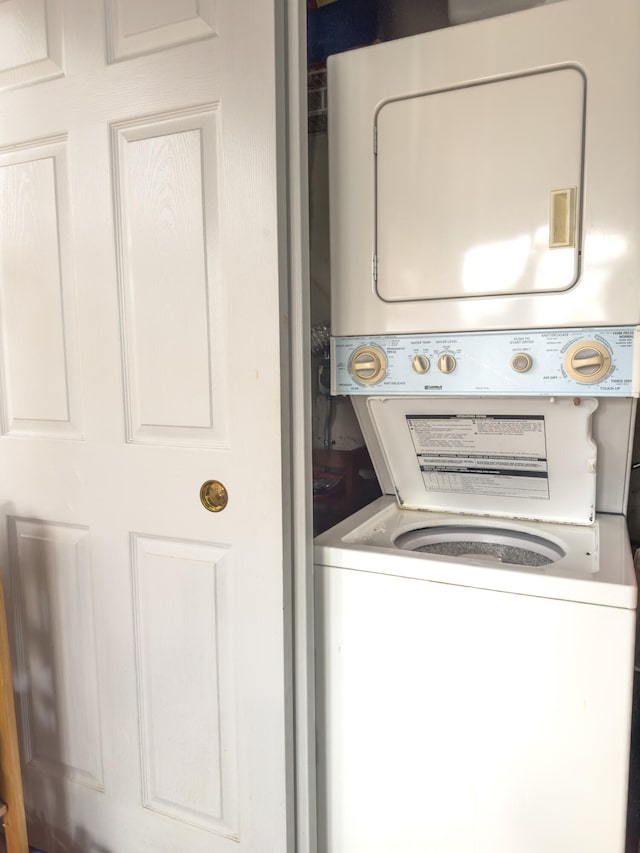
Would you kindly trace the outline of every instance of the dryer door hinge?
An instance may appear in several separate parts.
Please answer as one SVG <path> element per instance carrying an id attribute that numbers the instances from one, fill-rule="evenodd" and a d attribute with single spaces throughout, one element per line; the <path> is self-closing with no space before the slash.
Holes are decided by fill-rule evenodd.
<path id="1" fill-rule="evenodd" d="M 372 258 L 372 271 L 373 281 L 377 283 L 378 262 L 377 255 L 374 254 Z"/>

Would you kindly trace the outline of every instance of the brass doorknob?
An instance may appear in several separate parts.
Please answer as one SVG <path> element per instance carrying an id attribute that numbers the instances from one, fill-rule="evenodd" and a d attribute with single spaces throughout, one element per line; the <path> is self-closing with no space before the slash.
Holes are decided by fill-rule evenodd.
<path id="1" fill-rule="evenodd" d="M 228 493 L 224 485 L 220 482 L 216 480 L 207 480 L 202 485 L 200 491 L 200 499 L 204 508 L 211 512 L 220 512 L 226 508 L 228 501 Z"/>

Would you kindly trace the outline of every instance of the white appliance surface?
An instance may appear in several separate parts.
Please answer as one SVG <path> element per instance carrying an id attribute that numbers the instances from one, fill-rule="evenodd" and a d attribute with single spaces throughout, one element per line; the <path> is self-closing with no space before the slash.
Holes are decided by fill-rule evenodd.
<path id="1" fill-rule="evenodd" d="M 399 504 L 406 508 L 520 518 L 588 525 L 593 523 L 596 505 L 596 480 L 597 448 L 592 439 L 592 417 L 597 417 L 598 400 L 591 398 L 487 398 L 379 397 L 365 397 L 368 422 L 376 437 Z"/>
<path id="2" fill-rule="evenodd" d="M 636 399 L 616 398 L 598 398 L 598 407 L 591 420 L 591 432 L 596 448 L 596 512 L 608 514 L 625 515 L 627 506 L 629 481 L 632 462 L 632 447 L 636 410 Z M 381 444 L 379 430 L 372 419 L 371 410 L 371 398 L 355 395 L 351 400 L 368 448 L 382 492 L 386 494 L 395 495 L 397 487 L 397 479 L 390 467 L 388 453 Z M 460 505 L 456 507 L 449 507 L 450 511 L 470 512 L 471 508 Z M 424 407 L 436 405 L 437 399 L 431 398 L 429 404 L 423 396 L 420 406 Z M 507 515 L 520 515 L 512 506 L 507 509 Z M 484 514 L 489 507 L 485 504 L 479 508 Z M 585 467 L 592 456 L 585 455 L 584 462 Z M 537 405 L 531 397 L 528 404 Z M 554 449 L 550 447 L 550 454 L 555 455 Z M 570 520 L 566 517 L 554 520 Z M 434 509 L 434 505 L 423 508 Z"/>
<path id="3" fill-rule="evenodd" d="M 329 104 L 332 301 L 332 334 L 354 336 L 559 327 L 631 325 L 640 322 L 640 291 L 636 285 L 640 248 L 635 237 L 640 229 L 640 56 L 640 5 L 634 0 L 566 0 L 511 14 L 452 27 L 337 55 L 329 60 Z"/>
<path id="4" fill-rule="evenodd" d="M 640 317 L 640 165 L 640 4 L 635 0 L 568 0 L 346 53 L 329 60 L 329 108 L 332 298 L 332 391 L 351 396 L 385 496 L 316 539 L 314 551 L 319 853 L 624 853 L 637 589 L 625 518 L 632 431 L 640 376 L 633 350 Z"/>
<path id="5" fill-rule="evenodd" d="M 559 0 L 448 0 L 448 12 L 450 24 L 459 24 L 492 16 L 509 13 L 551 2 L 559 2 Z"/>
<path id="6" fill-rule="evenodd" d="M 483 519 L 443 513 L 401 510 L 387 495 L 315 540 L 318 767 L 320 853 L 426 853 L 569 853 L 621 853 L 624 849 L 636 593 L 635 580 L 624 516 L 598 516 L 593 527 Z M 526 543 L 542 540 L 566 555 L 541 567 L 520 567 L 498 562 L 483 554 L 449 557 L 399 549 L 394 543 L 412 530 L 444 528 L 462 528 L 466 537 L 498 527 Z"/>
<path id="7" fill-rule="evenodd" d="M 583 137 L 586 78 L 576 67 L 563 67 L 543 73 L 531 73 L 476 85 L 385 101 L 376 111 L 377 152 L 376 163 L 376 215 L 377 293 L 382 301 L 401 302 L 519 292 L 564 290 L 573 285 L 579 275 L 579 255 L 574 226 L 563 245 L 553 245 L 549 232 L 551 190 L 573 187 L 572 207 L 579 205 L 583 162 Z"/>
<path id="8" fill-rule="evenodd" d="M 574 328 L 531 330 L 348 337 L 331 337 L 332 393 L 350 395 L 366 394 L 425 395 L 504 395 L 515 396 L 533 394 L 580 396 L 587 392 L 599 397 L 637 396 L 640 391 L 640 365 L 639 326 L 611 328 Z"/>
<path id="9" fill-rule="evenodd" d="M 624 515 L 598 514 L 595 523 L 589 526 L 489 518 L 453 513 L 400 509 L 393 497 L 385 495 L 315 539 L 315 562 L 319 564 L 462 586 L 479 586 L 485 589 L 623 608 L 635 609 L 637 595 L 635 577 Z M 397 538 L 408 532 L 436 527 L 443 537 L 452 536 L 462 527 L 471 539 L 473 529 L 481 538 L 484 531 L 500 529 L 518 535 L 524 548 L 530 539 L 542 539 L 565 555 L 542 567 L 512 566 L 486 557 L 440 556 L 405 550 L 394 545 Z"/>

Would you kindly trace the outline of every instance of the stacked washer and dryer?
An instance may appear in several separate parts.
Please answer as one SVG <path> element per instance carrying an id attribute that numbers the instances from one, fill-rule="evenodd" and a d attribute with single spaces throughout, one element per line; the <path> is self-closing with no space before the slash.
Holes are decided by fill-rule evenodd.
<path id="1" fill-rule="evenodd" d="M 636 597 L 636 584 L 625 519 L 636 401 L 640 388 L 640 7 L 636 0 L 566 0 L 339 55 L 329 62 L 333 394 L 351 395 L 384 496 L 315 540 L 319 835 L 323 853 L 623 853 L 625 838 Z"/>

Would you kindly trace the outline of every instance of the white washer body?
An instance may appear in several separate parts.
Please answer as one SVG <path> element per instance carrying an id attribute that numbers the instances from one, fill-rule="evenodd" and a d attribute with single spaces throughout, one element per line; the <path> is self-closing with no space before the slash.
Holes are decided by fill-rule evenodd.
<path id="1" fill-rule="evenodd" d="M 640 323 L 640 248 L 636 236 L 640 231 L 640 4 L 635 0 L 569 0 L 340 54 L 329 59 L 330 205 L 331 223 L 332 334 L 339 337 L 486 330 L 622 325 Z"/>
<path id="2" fill-rule="evenodd" d="M 387 495 L 318 538 L 315 546 L 319 817 L 321 853 L 553 853 L 620 853 L 624 850 L 633 664 L 636 587 L 624 516 L 598 515 L 593 526 L 483 519 L 448 513 L 403 510 Z M 399 550 L 393 543 L 399 534 L 421 527 L 462 524 L 537 536 L 561 546 L 566 556 L 543 568 L 519 568 L 476 557 L 442 557 Z"/>

